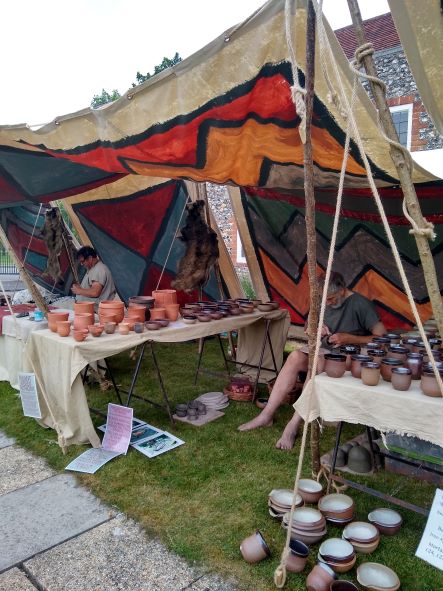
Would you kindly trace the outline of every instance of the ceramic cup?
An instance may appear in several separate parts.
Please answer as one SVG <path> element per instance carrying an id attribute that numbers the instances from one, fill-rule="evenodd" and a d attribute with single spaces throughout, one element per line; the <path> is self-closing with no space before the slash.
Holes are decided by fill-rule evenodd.
<path id="1" fill-rule="evenodd" d="M 391 383 L 394 389 L 400 391 L 404 391 L 408 390 L 411 384 L 412 376 L 412 372 L 410 368 L 404 367 L 393 367 L 391 371 Z"/>
<path id="2" fill-rule="evenodd" d="M 325 361 L 325 367 L 324 369 L 328 377 L 339 378 L 343 376 L 346 370 L 346 355 L 338 354 L 331 354 L 333 353 L 324 355 Z"/>
<path id="3" fill-rule="evenodd" d="M 240 551 L 245 561 L 252 564 L 260 561 L 266 558 L 271 554 L 268 546 L 263 536 L 259 530 L 256 530 L 256 532 L 243 540 L 240 546 Z"/>
<path id="4" fill-rule="evenodd" d="M 298 573 L 302 571 L 305 567 L 308 557 L 309 553 L 309 549 L 307 545 L 300 541 L 295 539 L 291 539 L 289 546 L 290 552 L 287 558 L 286 563 L 286 568 L 289 572 Z"/>
<path id="5" fill-rule="evenodd" d="M 369 362 L 373 360 L 371 356 L 367 355 L 358 354 L 356 355 L 352 355 L 351 360 L 352 358 L 351 365 L 351 373 L 353 377 L 357 378 L 361 378 L 361 366 L 363 362 Z"/>
<path id="6" fill-rule="evenodd" d="M 391 382 L 391 372 L 393 367 L 398 367 L 403 365 L 403 363 L 400 359 L 389 357 L 387 357 L 382 360 L 381 365 L 381 375 L 384 381 Z"/>
<path id="7" fill-rule="evenodd" d="M 331 567 L 326 564 L 322 562 L 318 562 L 311 571 L 308 575 L 306 579 L 306 586 L 308 591 L 330 591 L 330 586 L 332 582 L 336 579 L 336 575 L 334 571 Z"/>
<path id="8" fill-rule="evenodd" d="M 423 354 L 411 352 L 407 354 L 406 367 L 411 368 L 412 376 L 412 380 L 419 380 L 421 376 L 423 360 Z"/>
<path id="9" fill-rule="evenodd" d="M 368 386 L 375 386 L 379 383 L 380 377 L 380 363 L 374 362 L 363 362 L 361 365 L 361 377 L 362 383 Z"/>
<path id="10" fill-rule="evenodd" d="M 104 329 L 105 333 L 109 334 L 113 334 L 115 332 L 116 326 L 116 322 L 112 321 L 106 321 L 104 325 Z"/>
<path id="11" fill-rule="evenodd" d="M 135 322 L 134 325 L 134 332 L 137 333 L 143 333 L 144 331 L 144 322 Z"/>

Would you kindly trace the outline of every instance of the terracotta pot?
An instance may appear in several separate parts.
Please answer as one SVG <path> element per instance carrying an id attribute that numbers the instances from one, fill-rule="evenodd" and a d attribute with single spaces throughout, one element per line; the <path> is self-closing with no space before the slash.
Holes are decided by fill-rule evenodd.
<path id="1" fill-rule="evenodd" d="M 252 564 L 260 561 L 271 555 L 270 554 L 270 550 L 260 531 L 256 529 L 256 532 L 242 541 L 240 548 L 241 553 L 245 561 Z M 191 409 L 188 408 L 188 416 Z"/>
<path id="2" fill-rule="evenodd" d="M 128 335 L 129 333 L 129 324 L 125 323 L 121 323 L 118 325 L 119 333 L 123 335 Z"/>
<path id="3" fill-rule="evenodd" d="M 414 346 L 417 342 L 417 338 L 405 337 L 401 339 L 401 344 L 411 352 L 412 352 Z"/>
<path id="4" fill-rule="evenodd" d="M 390 339 L 390 344 L 392 345 L 396 345 L 400 344 L 400 340 L 401 338 L 399 334 L 395 333 L 390 333 L 383 335 L 383 336 Z"/>
<path id="5" fill-rule="evenodd" d="M 62 337 L 66 337 L 70 335 L 71 322 L 67 321 L 57 321 L 56 325 L 57 329 L 57 333 Z"/>
<path id="6" fill-rule="evenodd" d="M 351 373 L 353 377 L 357 378 L 361 378 L 361 366 L 363 362 L 368 362 L 372 361 L 372 357 L 368 355 L 364 355 L 359 354 L 355 355 L 352 355 L 351 360 L 352 358 L 351 365 Z"/>
<path id="7" fill-rule="evenodd" d="M 412 376 L 412 372 L 409 368 L 403 367 L 393 367 L 391 371 L 391 383 L 394 389 L 400 391 L 404 391 L 408 390 L 411 384 Z"/>
<path id="8" fill-rule="evenodd" d="M 346 368 L 346 355 L 336 354 L 327 354 L 324 356 L 325 360 L 325 364 L 324 369 L 328 377 L 339 378 L 343 376 L 345 372 Z"/>
<path id="9" fill-rule="evenodd" d="M 330 591 L 330 585 L 336 578 L 335 571 L 325 563 L 319 562 L 314 567 L 308 575 L 306 579 L 306 586 L 308 591 Z"/>
<path id="10" fill-rule="evenodd" d="M 177 303 L 177 294 L 176 290 L 168 289 L 161 290 L 156 290 L 151 293 L 153 297 L 155 302 L 154 306 L 159 308 L 163 307 L 167 304 L 173 304 Z"/>
<path id="11" fill-rule="evenodd" d="M 94 324 L 94 315 L 89 313 L 79 313 L 81 314 L 76 314 L 74 318 L 74 329 L 77 329 L 75 330 L 81 329 L 88 328 L 88 326 Z"/>
<path id="12" fill-rule="evenodd" d="M 127 313 L 127 317 L 134 321 L 140 322 L 144 322 L 145 320 L 145 316 L 146 308 L 141 306 L 130 306 L 128 309 Z"/>
<path id="13" fill-rule="evenodd" d="M 166 316 L 169 320 L 174 321 L 176 321 L 178 317 L 179 313 L 179 308 L 180 308 L 179 304 L 166 304 L 165 307 L 166 312 Z"/>
<path id="14" fill-rule="evenodd" d="M 361 377 L 362 383 L 368 386 L 375 386 L 379 383 L 380 377 L 380 363 L 374 362 L 363 362 L 361 365 Z"/>
<path id="15" fill-rule="evenodd" d="M 59 321 L 67 321 L 69 316 L 68 312 L 65 313 L 61 312 L 48 312 L 48 325 L 49 329 L 53 332 L 57 332 L 57 324 L 55 324 Z"/>
<path id="16" fill-rule="evenodd" d="M 400 359 L 389 357 L 387 357 L 382 360 L 381 365 L 381 375 L 384 381 L 391 382 L 391 371 L 393 367 L 399 367 L 403 365 L 403 363 Z"/>
<path id="17" fill-rule="evenodd" d="M 154 308 L 150 310 L 150 315 L 151 313 L 150 319 L 153 320 L 164 319 L 166 316 L 166 310 L 167 309 L 158 307 L 159 308 Z"/>
<path id="18" fill-rule="evenodd" d="M 104 328 L 102 325 L 97 325 L 93 324 L 95 325 L 90 325 L 88 328 L 89 331 L 92 336 L 96 337 L 100 337 L 103 332 Z"/>
<path id="19" fill-rule="evenodd" d="M 117 319 L 118 315 L 113 313 L 103 312 L 99 312 L 99 316 L 100 324 L 104 324 L 107 322 L 112 322 L 117 323 Z"/>
<path id="20" fill-rule="evenodd" d="M 83 330 L 74 330 L 73 332 L 73 336 L 76 341 L 81 342 L 85 340 L 87 335 Z"/>
<path id="21" fill-rule="evenodd" d="M 129 307 L 133 306 L 131 305 L 143 306 L 145 310 L 145 316 L 144 320 L 147 321 L 150 319 L 150 311 L 154 306 L 154 298 L 150 296 L 134 296 L 129 298 Z"/>
<path id="22" fill-rule="evenodd" d="M 89 313 L 94 314 L 94 302 L 76 302 L 73 309 L 75 314 L 80 313 Z"/>
<path id="23" fill-rule="evenodd" d="M 116 322 L 121 322 L 124 317 L 124 302 L 117 300 L 104 300 L 99 303 L 99 314 L 104 313 L 102 312 L 114 314 L 116 315 Z"/>

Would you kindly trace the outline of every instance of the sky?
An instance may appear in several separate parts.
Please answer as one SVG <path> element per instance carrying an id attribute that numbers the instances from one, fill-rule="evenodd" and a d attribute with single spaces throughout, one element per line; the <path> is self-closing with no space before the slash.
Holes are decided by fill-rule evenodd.
<path id="1" fill-rule="evenodd" d="M 182 58 L 186 58 L 234 25 L 242 21 L 263 4 L 261 0 L 93 0 L 2 0 L 0 4 L 0 20 L 2 27 L 0 38 L 0 50 L 1 60 L 0 125 L 27 123 L 31 125 L 41 125 L 57 117 L 89 106 L 93 97 L 104 89 L 110 92 L 115 88 L 122 94 L 133 84 L 138 70 L 145 75 L 166 57 L 172 58 L 177 51 Z M 324 0 L 324 12 L 334 30 L 351 23 L 346 0 Z M 363 19 L 390 11 L 386 0 L 359 0 Z"/>

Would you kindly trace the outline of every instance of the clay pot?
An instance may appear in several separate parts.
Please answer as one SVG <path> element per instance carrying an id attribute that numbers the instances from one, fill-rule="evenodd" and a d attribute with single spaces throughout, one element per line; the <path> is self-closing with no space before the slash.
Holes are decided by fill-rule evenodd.
<path id="1" fill-rule="evenodd" d="M 176 290 L 166 289 L 161 290 L 156 290 L 151 293 L 155 301 L 154 306 L 156 308 L 161 308 L 168 304 L 173 304 L 177 303 L 177 294 Z"/>
<path id="2" fill-rule="evenodd" d="M 70 335 L 71 322 L 67 321 L 57 321 L 56 325 L 56 329 L 59 336 L 64 337 L 66 337 Z"/>
<path id="3" fill-rule="evenodd" d="M 144 322 L 145 320 L 145 315 L 146 309 L 144 306 L 134 305 L 136 304 L 131 304 L 128 308 L 127 312 L 127 316 L 133 320 L 135 321 Z"/>
<path id="4" fill-rule="evenodd" d="M 384 349 L 380 349 L 374 348 L 376 349 L 368 349 L 368 355 L 370 355 L 373 359 L 373 361 L 377 363 L 381 363 L 382 359 L 386 356 L 386 353 Z"/>
<path id="5" fill-rule="evenodd" d="M 134 325 L 134 332 L 138 334 L 143 333 L 144 331 L 144 322 L 135 322 Z"/>
<path id="6" fill-rule="evenodd" d="M 363 383 L 368 386 L 375 386 L 379 383 L 380 377 L 380 363 L 374 362 L 363 362 L 361 365 L 361 379 Z"/>
<path id="7" fill-rule="evenodd" d="M 411 384 L 412 376 L 412 372 L 409 368 L 403 367 L 393 367 L 391 371 L 391 383 L 394 389 L 400 391 L 404 391 L 408 390 Z"/>
<path id="8" fill-rule="evenodd" d="M 402 361 L 400 359 L 389 357 L 387 357 L 382 360 L 381 365 L 381 375 L 384 381 L 391 382 L 391 371 L 393 367 L 399 367 L 403 365 Z"/>
<path id="9" fill-rule="evenodd" d="M 169 304 L 165 305 L 166 315 L 167 318 L 172 321 L 176 321 L 178 317 L 179 313 L 179 308 L 180 308 L 179 304 L 175 303 L 176 304 Z"/>
<path id="10" fill-rule="evenodd" d="M 348 468 L 355 472 L 360 473 L 367 473 L 371 471 L 372 467 L 371 453 L 364 447 L 359 445 L 354 447 L 349 451 L 348 458 Z"/>
<path id="11" fill-rule="evenodd" d="M 392 345 L 396 345 L 400 344 L 400 340 L 401 338 L 399 334 L 395 333 L 390 333 L 383 335 L 383 336 L 390 339 L 390 344 Z"/>
<path id="12" fill-rule="evenodd" d="M 99 314 L 103 312 L 107 312 L 116 315 L 116 322 L 121 322 L 124 317 L 124 302 L 117 300 L 104 300 L 99 303 Z"/>
<path id="13" fill-rule="evenodd" d="M 75 314 L 80 313 L 87 313 L 94 314 L 94 302 L 76 302 L 73 307 L 74 311 Z"/>
<path id="14" fill-rule="evenodd" d="M 381 337 L 375 337 L 372 339 L 374 343 L 377 343 L 385 348 L 389 346 L 391 341 L 390 338 L 383 336 L 379 336 Z"/>
<path id="15" fill-rule="evenodd" d="M 97 325 L 93 324 L 95 325 L 90 325 L 88 328 L 90 334 L 95 337 L 100 337 L 103 332 L 104 328 L 102 325 Z"/>
<path id="16" fill-rule="evenodd" d="M 324 369 L 328 377 L 339 378 L 343 376 L 345 372 L 346 364 L 346 355 L 336 354 L 327 354 L 324 356 L 325 360 L 325 365 Z"/>
<path id="17" fill-rule="evenodd" d="M 318 562 L 311 571 L 308 575 L 306 579 L 306 586 L 308 591 L 329 591 L 331 583 L 336 579 L 336 575 L 333 569 L 326 564 L 322 562 Z"/>
<path id="18" fill-rule="evenodd" d="M 108 322 L 112 322 L 117 323 L 117 315 L 113 313 L 101 312 L 99 312 L 99 318 L 100 324 L 104 324 Z"/>
<path id="19" fill-rule="evenodd" d="M 94 315 L 90 313 L 79 313 L 74 315 L 74 329 L 78 330 L 81 329 L 87 329 L 90 324 L 91 326 L 94 322 Z"/>
<path id="20" fill-rule="evenodd" d="M 358 355 L 352 355 L 351 360 L 352 358 L 351 365 L 351 373 L 353 377 L 357 378 L 361 378 L 361 364 L 364 362 L 368 362 L 372 361 L 372 357 L 368 355 L 356 354 Z"/>
<path id="21" fill-rule="evenodd" d="M 438 338 L 430 338 L 429 341 L 429 345 L 430 345 L 432 349 L 437 349 L 437 350 L 441 347 L 442 343 L 442 339 Z"/>
<path id="22" fill-rule="evenodd" d="M 357 586 L 353 583 L 349 581 L 343 580 L 338 580 L 331 582 L 329 590 L 331 591 L 359 591 Z"/>
<path id="23" fill-rule="evenodd" d="M 133 304 L 145 307 L 145 321 L 148 321 L 150 318 L 150 311 L 154 306 L 154 298 L 150 296 L 133 296 L 129 298 L 128 305 L 130 306 Z"/>
<path id="24" fill-rule="evenodd" d="M 116 327 L 116 322 L 105 322 L 104 325 L 104 332 L 107 334 L 114 334 Z"/>
<path id="25" fill-rule="evenodd" d="M 164 319 L 166 316 L 166 312 L 165 308 L 156 307 L 150 310 L 150 319 L 153 320 Z"/>
<path id="26" fill-rule="evenodd" d="M 317 503 L 323 495 L 323 487 L 320 483 L 315 480 L 309 479 L 300 479 L 299 482 L 298 491 L 304 502 L 309 503 Z"/>
<path id="27" fill-rule="evenodd" d="M 396 358 L 399 359 L 404 362 L 406 361 L 406 358 L 408 351 L 409 353 L 408 349 L 399 345 L 388 346 L 388 356 L 392 358 Z"/>
<path id="28" fill-rule="evenodd" d="M 145 322 L 145 326 L 147 330 L 158 330 L 162 327 L 159 321 L 155 321 L 151 320 L 147 322 Z"/>
<path id="29" fill-rule="evenodd" d="M 48 325 L 49 329 L 53 332 L 57 332 L 57 324 L 55 324 L 59 321 L 67 321 L 69 316 L 68 312 L 65 313 L 61 312 L 48 312 L 47 319 L 48 317 Z"/>
<path id="30" fill-rule="evenodd" d="M 443 349 L 438 348 L 440 349 L 432 349 L 431 352 L 432 355 L 436 362 L 437 361 L 441 361 L 442 359 L 442 357 Z M 426 352 L 423 355 L 423 361 L 426 363 L 430 362 L 429 361 L 429 357 Z"/>
<path id="31" fill-rule="evenodd" d="M 289 572 L 298 573 L 302 571 L 305 567 L 309 553 L 309 549 L 307 545 L 300 541 L 295 539 L 291 539 L 289 546 L 290 552 L 286 560 L 286 568 Z"/>
<path id="32" fill-rule="evenodd" d="M 268 546 L 260 531 L 256 529 L 256 532 L 243 540 L 240 546 L 240 551 L 245 561 L 252 564 L 263 560 L 271 554 Z M 188 410 L 188 416 L 189 414 L 189 409 Z"/>
<path id="33" fill-rule="evenodd" d="M 81 342 L 85 340 L 87 335 L 83 330 L 74 330 L 73 332 L 73 336 L 76 341 Z"/>
<path id="34" fill-rule="evenodd" d="M 129 324 L 123 322 L 118 325 L 119 333 L 122 335 L 128 335 L 129 333 Z"/>
<path id="35" fill-rule="evenodd" d="M 443 394 L 439 387 L 436 376 L 431 365 L 423 365 L 421 380 L 421 389 L 424 394 L 428 396 L 435 397 L 442 397 Z M 443 380 L 443 369 L 438 368 L 440 375 Z"/>
<path id="36" fill-rule="evenodd" d="M 357 345 L 344 345 L 340 347 L 340 353 L 346 355 L 346 371 L 350 371 L 351 367 L 352 359 L 352 355 L 354 355 L 360 353 L 360 347 Z"/>
<path id="37" fill-rule="evenodd" d="M 407 348 L 411 353 L 413 349 L 413 347 L 417 342 L 417 338 L 405 337 L 401 339 L 401 343 L 403 347 Z"/>

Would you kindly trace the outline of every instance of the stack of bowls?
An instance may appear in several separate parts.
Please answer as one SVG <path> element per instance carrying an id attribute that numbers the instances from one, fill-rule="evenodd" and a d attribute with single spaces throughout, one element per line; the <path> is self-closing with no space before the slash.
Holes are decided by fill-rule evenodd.
<path id="1" fill-rule="evenodd" d="M 276 489 L 269 492 L 268 501 L 269 512 L 271 516 L 278 519 L 282 519 L 284 514 L 290 511 L 293 500 L 293 491 L 286 489 Z M 304 503 L 300 494 L 297 494 L 295 507 L 301 507 Z"/>
<path id="2" fill-rule="evenodd" d="M 305 503 L 309 503 L 316 504 L 320 499 L 323 495 L 323 487 L 320 483 L 315 480 L 309 479 L 300 479 L 298 485 L 298 491 Z"/>
<path id="3" fill-rule="evenodd" d="M 364 554 L 370 554 L 378 547 L 380 540 L 380 534 L 377 528 L 372 523 L 360 522 L 356 521 L 347 525 L 344 529 L 342 536 L 344 539 L 351 543 L 357 553 Z"/>
<path id="4" fill-rule="evenodd" d="M 343 494 L 330 494 L 321 498 L 318 503 L 318 507 L 328 522 L 332 523 L 338 526 L 346 524 L 353 520 L 355 508 L 353 499 L 347 495 Z"/>
<path id="5" fill-rule="evenodd" d="M 402 518 L 400 514 L 393 510 L 388 508 L 378 508 L 368 514 L 368 521 L 376 527 L 381 534 L 391 536 L 396 534 L 400 530 L 402 523 Z"/>
<path id="6" fill-rule="evenodd" d="M 319 549 L 318 559 L 327 564 L 337 573 L 344 573 L 352 569 L 356 562 L 356 554 L 352 545 L 346 540 L 338 538 L 331 538 L 324 541 L 321 545 Z"/>
<path id="7" fill-rule="evenodd" d="M 316 544 L 327 534 L 326 521 L 322 514 L 317 509 L 306 507 L 301 507 L 294 510 L 291 528 L 291 538 L 299 540 L 308 545 Z M 282 520 L 282 527 L 288 530 L 290 513 L 284 513 Z"/>
<path id="8" fill-rule="evenodd" d="M 381 564 L 371 562 L 367 562 L 360 565 L 357 569 L 357 579 L 362 588 L 371 591 L 397 591 L 400 586 L 400 581 L 396 573 L 391 569 Z"/>
<path id="9" fill-rule="evenodd" d="M 196 398 L 196 401 L 200 401 L 205 405 L 207 409 L 217 410 L 221 410 L 225 408 L 229 405 L 229 401 L 228 397 L 221 392 L 208 392 Z"/>

